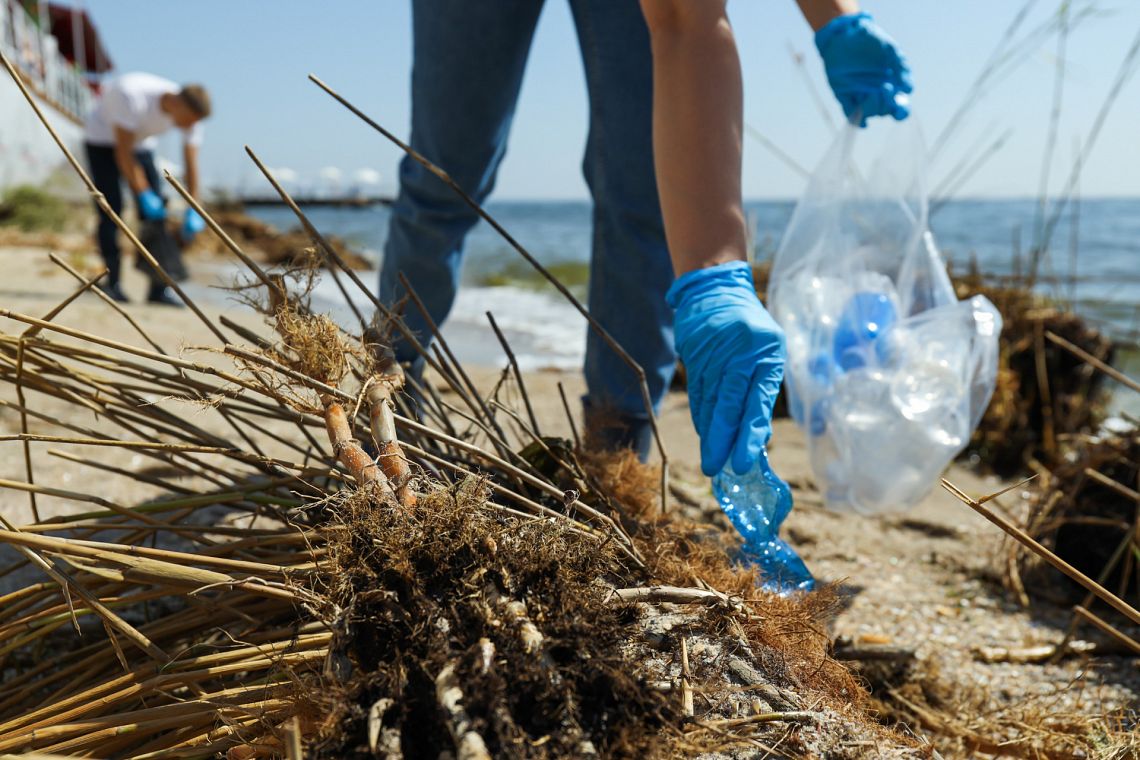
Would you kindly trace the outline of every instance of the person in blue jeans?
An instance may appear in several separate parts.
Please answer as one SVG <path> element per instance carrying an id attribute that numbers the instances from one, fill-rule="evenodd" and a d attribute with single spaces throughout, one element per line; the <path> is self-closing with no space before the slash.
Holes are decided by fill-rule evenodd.
<path id="1" fill-rule="evenodd" d="M 755 295 L 746 272 L 740 192 L 741 119 L 739 63 L 722 0 L 569 0 L 586 74 L 591 120 L 582 168 L 594 202 L 589 311 L 644 369 L 655 409 L 669 386 L 679 349 L 688 371 L 693 418 L 702 441 L 702 469 L 711 476 L 738 450 L 742 465 L 767 441 L 772 406 L 782 375 L 784 338 Z M 442 168 L 481 204 L 490 194 L 503 157 L 542 0 L 413 0 L 412 148 Z M 392 212 L 380 278 L 380 299 L 393 306 L 405 296 L 398 275 L 406 276 L 437 324 L 444 322 L 456 297 L 465 236 L 479 219 L 455 192 L 407 156 L 400 165 L 400 191 Z M 910 76 L 892 41 L 848 0 L 799 0 L 817 35 L 829 79 L 847 115 L 855 120 L 886 113 L 903 119 Z M 645 460 L 651 449 L 651 432 L 636 376 L 594 331 L 589 331 L 585 363 L 587 427 L 609 445 L 631 447 Z M 414 307 L 404 317 L 421 342 L 429 343 L 430 327 Z M 419 358 L 406 342 L 396 342 L 397 359 L 415 364 Z M 674 346 L 674 310 L 679 338 Z"/>

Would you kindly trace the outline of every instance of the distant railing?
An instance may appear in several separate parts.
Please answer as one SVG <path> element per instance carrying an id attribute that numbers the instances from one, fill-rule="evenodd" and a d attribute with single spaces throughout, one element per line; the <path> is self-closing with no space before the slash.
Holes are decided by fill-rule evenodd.
<path id="1" fill-rule="evenodd" d="M 79 68 L 65 58 L 58 50 L 58 41 L 50 33 L 42 32 L 38 23 L 17 0 L 0 0 L 0 49 L 20 70 L 29 86 L 39 95 L 66 116 L 77 122 L 82 122 L 90 105 L 92 92 Z"/>

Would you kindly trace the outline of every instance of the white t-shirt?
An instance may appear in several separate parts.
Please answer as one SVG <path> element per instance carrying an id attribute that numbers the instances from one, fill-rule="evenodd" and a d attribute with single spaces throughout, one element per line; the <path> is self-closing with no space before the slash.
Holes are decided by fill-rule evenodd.
<path id="1" fill-rule="evenodd" d="M 154 148 L 154 137 L 175 127 L 173 120 L 161 108 L 162 95 L 180 92 L 181 87 L 172 81 L 146 73 L 128 73 L 104 83 L 99 97 L 85 120 L 86 142 L 96 145 L 115 146 L 115 127 L 132 131 L 136 137 L 136 148 Z M 186 144 L 197 146 L 201 145 L 203 134 L 202 124 L 200 120 L 184 132 Z"/>

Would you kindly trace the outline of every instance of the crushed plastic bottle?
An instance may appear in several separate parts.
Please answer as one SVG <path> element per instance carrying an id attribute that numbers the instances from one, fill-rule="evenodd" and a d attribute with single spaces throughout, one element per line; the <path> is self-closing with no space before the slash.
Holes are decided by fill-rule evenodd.
<path id="1" fill-rule="evenodd" d="M 739 556 L 742 561 L 757 566 L 763 574 L 763 588 L 783 594 L 812 590 L 815 585 L 814 579 L 794 549 L 778 536 L 779 527 L 791 511 L 792 497 L 790 487 L 771 470 L 766 450 L 762 450 L 756 465 L 745 475 L 737 475 L 728 464 L 724 470 L 713 478 L 712 483 L 716 500 L 745 541 Z"/>

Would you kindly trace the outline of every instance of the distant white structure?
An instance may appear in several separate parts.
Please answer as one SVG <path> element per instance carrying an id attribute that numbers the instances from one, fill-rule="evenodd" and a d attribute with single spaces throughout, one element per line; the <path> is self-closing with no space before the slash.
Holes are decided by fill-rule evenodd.
<path id="1" fill-rule="evenodd" d="M 336 167 L 329 166 L 321 169 L 318 174 L 321 186 L 320 189 L 322 195 L 333 197 L 340 194 L 342 175 L 342 171 Z"/>
<path id="2" fill-rule="evenodd" d="M 0 50 L 19 69 L 29 90 L 64 142 L 82 160 L 82 123 L 94 95 L 89 80 L 110 69 L 111 65 L 95 29 L 85 11 L 52 2 L 37 2 L 38 18 L 33 18 L 17 0 L 0 0 Z M 64 161 L 64 157 L 6 72 L 0 70 L 0 189 L 22 184 L 42 184 Z"/>
<path id="3" fill-rule="evenodd" d="M 298 179 L 298 173 L 293 169 L 286 167 L 281 167 L 271 170 L 276 179 L 283 185 L 287 186 L 295 184 Z"/>

